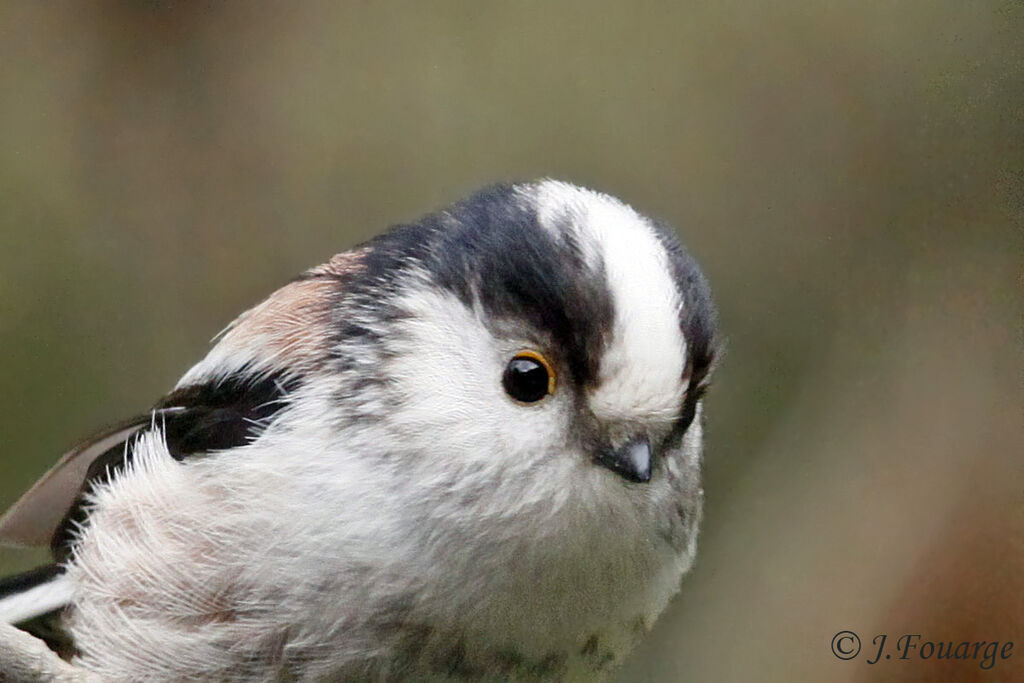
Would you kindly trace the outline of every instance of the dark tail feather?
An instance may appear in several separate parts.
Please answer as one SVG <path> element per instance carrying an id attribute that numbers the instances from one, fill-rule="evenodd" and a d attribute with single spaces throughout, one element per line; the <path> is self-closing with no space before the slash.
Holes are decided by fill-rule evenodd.
<path id="1" fill-rule="evenodd" d="M 58 576 L 62 572 L 57 564 L 48 564 L 12 576 L 0 578 L 0 602 L 10 595 L 19 594 L 37 586 L 47 583 Z"/>
<path id="2" fill-rule="evenodd" d="M 49 564 L 10 577 L 0 578 L 0 622 L 12 624 L 43 640 L 57 653 L 66 656 L 73 653 L 73 645 L 60 626 L 60 615 L 70 599 L 70 588 L 58 564 Z"/>

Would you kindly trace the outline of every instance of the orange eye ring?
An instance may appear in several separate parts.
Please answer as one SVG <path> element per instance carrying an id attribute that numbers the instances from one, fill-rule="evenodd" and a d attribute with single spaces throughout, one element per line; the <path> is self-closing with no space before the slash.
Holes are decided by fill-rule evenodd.
<path id="1" fill-rule="evenodd" d="M 556 386 L 556 375 L 551 363 L 539 352 L 527 349 L 516 353 L 508 363 L 502 377 L 502 383 L 507 394 L 515 401 L 522 404 L 534 404 L 554 393 Z"/>

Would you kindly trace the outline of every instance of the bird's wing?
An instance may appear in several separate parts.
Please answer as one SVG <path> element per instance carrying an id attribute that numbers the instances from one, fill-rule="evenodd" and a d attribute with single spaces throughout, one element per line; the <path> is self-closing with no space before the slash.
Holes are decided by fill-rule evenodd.
<path id="1" fill-rule="evenodd" d="M 42 546 L 49 544 L 55 531 L 80 490 L 90 467 L 97 458 L 106 453 L 125 449 L 127 440 L 151 423 L 151 416 L 145 415 L 121 423 L 101 431 L 69 451 L 0 517 L 0 542 L 7 545 Z"/>
<path id="2" fill-rule="evenodd" d="M 246 444 L 258 434 L 284 405 L 284 398 L 294 385 L 294 380 L 272 372 L 251 372 L 244 368 L 228 375 L 179 388 L 162 400 L 152 412 L 103 431 L 67 453 L 0 518 L 0 543 L 11 545 L 42 546 L 50 544 L 57 558 L 62 559 L 76 528 L 87 516 L 86 495 L 92 486 L 108 480 L 123 469 L 133 456 L 132 440 L 153 427 L 161 429 L 171 456 L 180 460 L 191 455 L 223 450 Z"/>
<path id="3" fill-rule="evenodd" d="M 344 292 L 348 276 L 359 267 L 359 250 L 344 253 L 285 286 L 234 321 L 205 359 L 187 373 L 174 391 L 158 403 L 153 411 L 106 429 L 67 453 L 0 518 L 0 545 L 51 546 L 60 560 L 77 525 L 86 519 L 85 496 L 91 487 L 119 471 L 132 458 L 132 439 L 155 425 L 162 429 L 170 452 L 177 460 L 192 454 L 228 449 L 251 441 L 283 405 L 284 399 L 309 371 L 321 364 L 328 353 L 330 311 L 338 294 Z"/>

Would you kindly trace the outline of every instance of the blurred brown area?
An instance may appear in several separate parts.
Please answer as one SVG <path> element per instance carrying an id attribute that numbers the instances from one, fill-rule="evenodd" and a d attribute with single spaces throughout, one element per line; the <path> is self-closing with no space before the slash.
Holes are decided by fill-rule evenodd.
<path id="1" fill-rule="evenodd" d="M 179 2 L 3 3 L 0 9 L 0 244 L 0 507 L 12 502 L 64 449 L 98 425 L 144 409 L 202 355 L 209 339 L 235 315 L 301 270 L 381 230 L 494 181 L 553 176 L 605 190 L 675 225 L 715 287 L 728 349 L 708 405 L 707 507 L 699 561 L 673 606 L 619 674 L 622 681 L 796 681 L 1024 680 L 1024 364 L 1022 319 L 1024 180 L 1024 5 L 1014 1 L 586 3 L 246 3 Z M 925 641 L 1015 641 L 1014 656 L 984 671 L 975 661 L 891 660 L 868 665 L 874 636 L 920 633 Z M 865 651 L 841 662 L 829 650 L 835 632 L 858 632 Z M 40 562 L 39 552 L 2 550 L 0 573 Z"/>

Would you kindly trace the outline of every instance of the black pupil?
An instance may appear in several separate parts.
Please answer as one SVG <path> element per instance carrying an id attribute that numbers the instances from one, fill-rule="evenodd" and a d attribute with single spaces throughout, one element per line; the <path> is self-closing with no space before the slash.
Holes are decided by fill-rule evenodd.
<path id="1" fill-rule="evenodd" d="M 539 401 L 547 395 L 549 380 L 548 373 L 544 365 L 532 358 L 516 357 L 508 363 L 503 376 L 503 384 L 506 391 L 511 397 L 519 401 L 529 403 Z"/>

